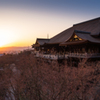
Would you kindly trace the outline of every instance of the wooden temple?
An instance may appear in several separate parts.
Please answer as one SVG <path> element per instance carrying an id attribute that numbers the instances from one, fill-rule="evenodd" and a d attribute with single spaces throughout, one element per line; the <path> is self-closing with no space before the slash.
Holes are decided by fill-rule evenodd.
<path id="1" fill-rule="evenodd" d="M 39 38 L 37 39 L 35 44 L 32 45 L 32 46 L 35 50 L 36 53 L 37 51 L 38 56 L 44 57 L 50 59 L 48 58 L 55 59 L 61 59 L 70 57 L 74 57 L 75 59 L 75 57 L 86 58 L 100 58 L 100 17 L 95 19 L 90 20 L 80 23 L 74 25 L 68 29 L 67 29 L 53 37 L 49 39 L 43 39 Z"/>

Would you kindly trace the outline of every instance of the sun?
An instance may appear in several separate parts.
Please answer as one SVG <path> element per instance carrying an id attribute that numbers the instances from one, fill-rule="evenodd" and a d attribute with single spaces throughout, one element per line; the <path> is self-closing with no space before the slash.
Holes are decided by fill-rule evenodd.
<path id="1" fill-rule="evenodd" d="M 1 47 L 12 42 L 13 38 L 12 35 L 13 35 L 12 31 L 5 29 L 0 29 L 0 47 Z"/>

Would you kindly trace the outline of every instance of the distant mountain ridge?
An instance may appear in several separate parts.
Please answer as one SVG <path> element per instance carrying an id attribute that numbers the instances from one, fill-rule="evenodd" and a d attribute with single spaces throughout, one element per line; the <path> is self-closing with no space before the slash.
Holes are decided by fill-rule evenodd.
<path id="1" fill-rule="evenodd" d="M 0 53 L 7 53 L 17 51 L 15 52 L 20 51 L 22 51 L 27 49 L 31 49 L 31 47 L 26 46 L 28 47 L 17 47 L 11 46 L 13 47 L 0 47 Z"/>

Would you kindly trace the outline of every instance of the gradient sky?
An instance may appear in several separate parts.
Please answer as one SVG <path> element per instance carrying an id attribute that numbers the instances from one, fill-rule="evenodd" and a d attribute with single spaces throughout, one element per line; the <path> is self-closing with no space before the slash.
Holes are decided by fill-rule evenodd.
<path id="1" fill-rule="evenodd" d="M 47 38 L 47 34 L 49 34 L 49 38 L 50 38 L 64 30 L 70 27 L 74 24 L 84 21 L 99 17 L 100 17 L 100 0 L 0 0 L 0 47 L 3 46 L 29 46 L 33 44 L 35 42 L 36 38 Z"/>

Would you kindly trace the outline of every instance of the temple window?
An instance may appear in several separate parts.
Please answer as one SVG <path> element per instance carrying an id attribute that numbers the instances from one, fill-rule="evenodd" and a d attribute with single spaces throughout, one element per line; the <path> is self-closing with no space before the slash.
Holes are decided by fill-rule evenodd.
<path id="1" fill-rule="evenodd" d="M 76 35 L 75 35 L 68 41 L 72 42 L 70 41 L 79 41 L 83 39 L 80 38 Z"/>

